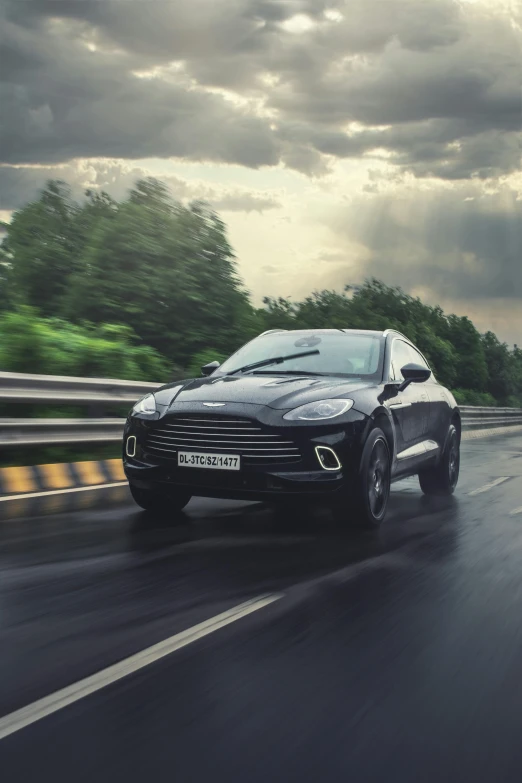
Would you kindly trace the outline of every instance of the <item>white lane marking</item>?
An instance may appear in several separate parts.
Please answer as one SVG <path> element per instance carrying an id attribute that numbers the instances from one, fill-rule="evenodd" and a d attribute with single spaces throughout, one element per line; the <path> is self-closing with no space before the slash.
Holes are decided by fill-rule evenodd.
<path id="1" fill-rule="evenodd" d="M 520 507 L 515 509 L 510 512 L 510 516 L 514 516 L 520 514 L 522 514 L 522 506 Z"/>
<path id="2" fill-rule="evenodd" d="M 471 496 L 480 494 L 485 492 L 507 481 L 511 477 L 500 477 L 468 493 Z"/>
<path id="3" fill-rule="evenodd" d="M 0 718 L 0 740 L 129 675 L 212 633 L 248 615 L 265 607 L 282 598 L 283 594 L 270 594 L 250 600 L 190 628 L 77 682 L 12 713 Z"/>
<path id="4" fill-rule="evenodd" d="M 68 493 L 83 492 L 93 490 L 97 490 L 105 488 L 118 487 L 127 485 L 128 481 L 122 481 L 120 482 L 108 483 L 83 487 L 72 488 L 23 494 L 17 494 L 9 496 L 0 496 L 0 502 L 12 500 L 18 500 L 23 499 L 43 497 Z"/>

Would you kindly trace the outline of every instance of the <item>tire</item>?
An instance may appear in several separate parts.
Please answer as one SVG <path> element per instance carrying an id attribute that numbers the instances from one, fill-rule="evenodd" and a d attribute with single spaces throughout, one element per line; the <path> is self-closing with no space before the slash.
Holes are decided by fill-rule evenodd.
<path id="1" fill-rule="evenodd" d="M 135 502 L 143 509 L 147 511 L 167 513 L 168 512 L 179 512 L 187 505 L 191 498 L 191 494 L 181 491 L 171 495 L 161 495 L 151 490 L 139 488 L 129 484 L 131 494 Z"/>
<path id="2" fill-rule="evenodd" d="M 390 492 L 391 476 L 391 462 L 389 448 L 385 435 L 381 429 L 375 428 L 370 433 L 363 448 L 358 475 L 351 487 L 351 491 L 343 493 L 343 497 L 337 502 L 334 512 L 337 519 L 344 523 L 350 523 L 368 530 L 376 530 L 382 523 L 386 514 Z"/>
<path id="3" fill-rule="evenodd" d="M 446 496 L 453 494 L 458 482 L 460 466 L 460 439 L 459 434 L 455 426 L 451 424 L 448 431 L 445 448 L 439 463 L 436 467 L 422 471 L 419 475 L 419 481 L 422 492 L 427 495 Z"/>

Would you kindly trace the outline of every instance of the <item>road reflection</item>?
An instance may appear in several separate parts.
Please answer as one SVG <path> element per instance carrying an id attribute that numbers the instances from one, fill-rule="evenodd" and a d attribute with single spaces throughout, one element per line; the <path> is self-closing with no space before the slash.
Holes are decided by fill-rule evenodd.
<path id="1" fill-rule="evenodd" d="M 408 487 L 392 492 L 388 517 L 381 530 L 366 532 L 337 524 L 326 508 L 299 504 L 274 507 L 260 503 L 249 503 L 196 498 L 179 514 L 154 515 L 138 509 L 130 497 L 127 486 L 83 493 L 75 493 L 0 503 L 0 559 L 5 564 L 24 564 L 93 559 L 115 554 L 132 556 L 129 564 L 132 568 L 137 558 L 157 560 L 183 553 L 207 553 L 214 559 L 230 562 L 233 570 L 255 561 L 255 570 L 272 567 L 282 578 L 286 570 L 290 578 L 295 567 L 300 574 L 308 569 L 338 568 L 344 564 L 389 552 L 410 542 L 418 541 L 418 552 L 431 558 L 446 557 L 453 551 L 459 528 L 459 498 L 428 498 Z"/>

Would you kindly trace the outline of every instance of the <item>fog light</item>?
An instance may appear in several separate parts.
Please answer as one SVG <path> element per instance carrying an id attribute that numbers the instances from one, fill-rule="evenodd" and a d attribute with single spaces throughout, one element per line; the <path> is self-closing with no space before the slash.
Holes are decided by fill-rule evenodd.
<path id="1" fill-rule="evenodd" d="M 134 457 L 136 453 L 136 437 L 134 436 L 130 436 L 127 438 L 126 447 L 126 452 L 127 456 L 132 457 Z"/>
<path id="2" fill-rule="evenodd" d="M 333 471 L 341 469 L 341 464 L 335 452 L 331 448 L 324 446 L 316 446 L 315 449 L 321 467 L 326 470 L 333 470 Z"/>

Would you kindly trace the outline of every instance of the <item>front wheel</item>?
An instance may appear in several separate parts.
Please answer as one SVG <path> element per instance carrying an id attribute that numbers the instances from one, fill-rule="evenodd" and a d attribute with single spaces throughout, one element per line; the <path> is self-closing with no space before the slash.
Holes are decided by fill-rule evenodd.
<path id="1" fill-rule="evenodd" d="M 190 494 L 186 492 L 178 491 L 170 495 L 162 495 L 152 490 L 139 488 L 129 484 L 131 494 L 135 502 L 144 510 L 156 512 L 175 512 L 180 511 L 187 505 L 191 498 Z"/>
<path id="2" fill-rule="evenodd" d="M 439 463 L 436 467 L 423 471 L 419 473 L 419 481 L 421 489 L 425 495 L 430 495 L 447 496 L 453 494 L 457 484 L 459 476 L 460 462 L 460 440 L 459 435 L 455 426 L 451 424 L 449 429 L 445 448 Z"/>
<path id="3" fill-rule="evenodd" d="M 383 431 L 376 427 L 370 433 L 363 448 L 358 475 L 353 484 L 351 493 L 344 493 L 343 499 L 338 502 L 334 510 L 336 517 L 367 529 L 375 529 L 379 527 L 384 519 L 386 514 L 390 492 L 391 476 L 391 465 L 389 447 Z"/>

